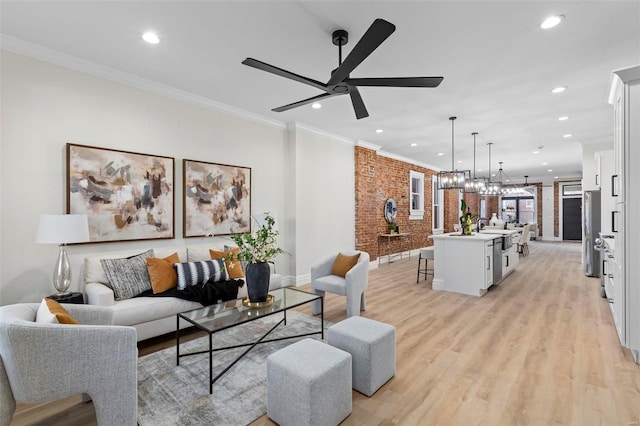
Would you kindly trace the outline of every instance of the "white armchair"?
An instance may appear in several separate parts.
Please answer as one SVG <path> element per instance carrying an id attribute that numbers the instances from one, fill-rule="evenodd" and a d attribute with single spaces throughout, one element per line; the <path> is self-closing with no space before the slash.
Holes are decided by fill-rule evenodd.
<path id="1" fill-rule="evenodd" d="M 365 290 L 368 285 L 368 280 L 369 262 L 370 258 L 368 253 L 355 251 L 357 252 L 341 252 L 345 255 L 351 256 L 360 253 L 360 256 L 356 265 L 349 270 L 345 277 L 337 276 L 331 274 L 333 264 L 337 256 L 337 254 L 324 258 L 315 264 L 311 266 L 311 288 L 313 293 L 324 297 L 326 291 L 346 296 L 347 310 L 347 317 L 355 316 L 359 316 L 360 312 L 366 310 Z M 320 313 L 321 308 L 319 300 L 312 302 L 312 312 L 314 315 Z"/>
<path id="2" fill-rule="evenodd" d="M 98 424 L 102 426 L 112 426 L 136 425 L 137 411 L 137 347 L 136 330 L 132 327 L 112 326 L 112 312 L 109 308 L 75 304 L 64 304 L 65 309 L 82 325 L 44 324 L 35 322 L 38 302 L 0 306 L 0 426 L 10 425 L 16 403 L 37 403 L 54 400 L 80 394 L 88 394 L 93 400 Z"/>

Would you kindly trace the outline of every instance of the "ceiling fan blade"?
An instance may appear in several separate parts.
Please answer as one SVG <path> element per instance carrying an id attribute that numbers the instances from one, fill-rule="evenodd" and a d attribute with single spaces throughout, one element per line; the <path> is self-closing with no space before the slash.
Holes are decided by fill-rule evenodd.
<path id="1" fill-rule="evenodd" d="M 352 103 L 357 119 L 368 117 L 369 115 L 362 98 L 356 86 L 351 86 L 353 87 L 349 87 L 349 94 L 351 98 Z"/>
<path id="2" fill-rule="evenodd" d="M 300 82 L 325 91 L 327 90 L 327 85 L 321 82 L 299 75 L 263 62 L 257 60 L 252 58 L 246 58 L 242 63 L 242 64 L 261 70 L 280 76 Z"/>
<path id="3" fill-rule="evenodd" d="M 443 77 L 392 77 L 388 78 L 348 78 L 343 81 L 349 85 L 356 86 L 372 86 L 395 87 L 416 87 L 431 88 L 438 87 L 443 80 Z"/>
<path id="4" fill-rule="evenodd" d="M 272 111 L 277 112 L 281 112 L 285 111 L 301 106 L 323 99 L 344 94 L 345 93 L 325 93 L 320 95 L 319 95 L 303 100 L 286 105 L 272 109 Z"/>
<path id="5" fill-rule="evenodd" d="M 348 77 L 349 73 L 359 65 L 365 59 L 383 42 L 395 31 L 395 26 L 387 21 L 380 19 L 376 19 L 358 42 L 344 61 L 337 69 L 328 82 L 326 86 L 334 86 Z"/>

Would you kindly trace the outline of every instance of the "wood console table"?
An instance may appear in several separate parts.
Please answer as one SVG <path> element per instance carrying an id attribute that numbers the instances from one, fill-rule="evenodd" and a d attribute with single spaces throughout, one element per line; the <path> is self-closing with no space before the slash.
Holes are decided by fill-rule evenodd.
<path id="1" fill-rule="evenodd" d="M 410 242 L 410 233 L 386 233 L 378 235 L 378 262 L 380 266 L 381 239 L 384 241 L 386 238 L 386 249 L 387 263 L 392 263 L 392 259 L 398 255 L 402 260 L 403 252 L 408 251 L 410 256 L 410 246 L 408 250 L 403 250 L 403 245 L 404 241 Z M 400 238 L 400 252 L 392 255 L 390 246 L 392 238 Z"/>

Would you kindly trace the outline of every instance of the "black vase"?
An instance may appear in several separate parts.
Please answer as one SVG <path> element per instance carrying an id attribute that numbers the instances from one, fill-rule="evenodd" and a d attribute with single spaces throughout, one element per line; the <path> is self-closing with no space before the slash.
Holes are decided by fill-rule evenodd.
<path id="1" fill-rule="evenodd" d="M 246 271 L 247 292 L 248 292 L 249 301 L 253 303 L 266 301 L 268 293 L 270 280 L 270 268 L 268 262 L 251 262 L 247 264 Z"/>

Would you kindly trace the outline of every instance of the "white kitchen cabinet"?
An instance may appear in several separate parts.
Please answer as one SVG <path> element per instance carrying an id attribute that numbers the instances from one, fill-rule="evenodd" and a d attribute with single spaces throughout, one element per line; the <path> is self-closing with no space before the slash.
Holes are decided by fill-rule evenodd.
<path id="1" fill-rule="evenodd" d="M 486 290 L 492 285 L 494 284 L 493 273 L 493 261 L 494 263 L 493 256 L 494 256 L 493 251 L 494 241 L 486 241 L 485 246 L 484 255 L 486 260 L 485 269 L 485 279 L 482 288 Z"/>
<path id="2" fill-rule="evenodd" d="M 614 199 L 614 209 L 611 214 L 612 232 L 615 237 L 615 248 L 612 265 L 613 280 L 609 285 L 612 289 L 612 295 L 606 295 L 613 299 L 612 312 L 615 320 L 619 319 L 620 324 L 616 323 L 621 343 L 630 349 L 636 362 L 640 363 L 640 261 L 640 239 L 638 235 L 637 225 L 640 221 L 640 192 L 632 187 L 640 182 L 640 122 L 640 65 L 612 72 L 608 101 L 613 107 L 614 139 L 614 173 L 611 180 L 612 185 L 611 194 Z"/>
<path id="3" fill-rule="evenodd" d="M 519 260 L 519 255 L 517 251 L 517 245 L 514 245 L 506 251 L 503 252 L 502 257 L 502 275 L 503 279 L 512 272 L 514 271 L 518 264 Z"/>

